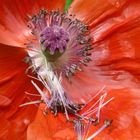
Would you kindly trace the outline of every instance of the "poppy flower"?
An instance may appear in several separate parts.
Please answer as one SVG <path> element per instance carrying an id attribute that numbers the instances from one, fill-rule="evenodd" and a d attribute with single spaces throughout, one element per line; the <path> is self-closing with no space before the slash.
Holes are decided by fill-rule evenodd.
<path id="1" fill-rule="evenodd" d="M 140 139 L 140 84 L 140 51 L 139 47 L 140 23 L 140 0 L 133 1 L 129 0 L 74 0 L 70 6 L 68 12 L 64 12 L 66 0 L 35 0 L 2 0 L 0 7 L 0 139 L 5 140 L 14 140 L 18 139 L 25 140 L 82 140 L 136 140 Z"/>

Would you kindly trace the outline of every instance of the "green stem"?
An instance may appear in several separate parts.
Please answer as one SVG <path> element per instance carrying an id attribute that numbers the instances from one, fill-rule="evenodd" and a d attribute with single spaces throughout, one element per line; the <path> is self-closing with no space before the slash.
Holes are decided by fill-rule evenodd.
<path id="1" fill-rule="evenodd" d="M 66 0 L 66 3 L 64 8 L 64 12 L 67 12 L 69 7 L 70 7 L 71 4 L 73 0 Z"/>

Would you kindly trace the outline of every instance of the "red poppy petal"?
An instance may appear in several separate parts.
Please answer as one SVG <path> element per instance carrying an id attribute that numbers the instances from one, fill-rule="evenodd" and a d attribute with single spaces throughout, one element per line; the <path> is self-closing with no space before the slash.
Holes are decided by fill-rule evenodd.
<path id="1" fill-rule="evenodd" d="M 108 34 L 104 40 L 97 45 L 100 46 L 105 46 L 106 48 L 106 58 L 98 63 L 99 64 L 101 69 L 105 70 L 106 72 L 104 74 L 108 75 L 108 74 L 117 81 L 123 80 L 121 78 L 126 78 L 125 75 L 129 75 L 129 76 L 133 82 L 134 83 L 139 83 L 139 73 L 140 67 L 139 62 L 140 62 L 139 43 L 139 37 L 138 37 L 140 34 L 140 17 L 130 21 L 129 21 L 125 24 L 115 29 L 115 33 L 113 30 L 110 36 Z M 116 74 L 110 73 L 106 71 L 112 71 L 116 72 Z M 126 82 L 128 81 L 127 79 Z"/>
<path id="2" fill-rule="evenodd" d="M 134 26 L 139 26 L 139 22 L 140 14 L 139 10 L 140 6 L 140 1 L 138 0 L 133 1 L 127 0 L 123 1 L 119 0 L 107 0 L 109 1 L 99 0 L 98 2 L 94 2 L 94 0 L 84 3 L 84 1 L 78 2 L 80 1 L 74 1 L 72 6 L 71 7 L 70 11 L 72 14 L 76 14 L 76 17 L 80 19 L 85 23 L 88 25 L 89 25 L 90 31 L 92 34 L 94 44 L 95 42 L 103 40 L 107 35 L 111 35 L 113 31 L 114 32 L 116 31 L 121 27 L 128 27 L 128 29 L 130 24 L 131 26 L 130 28 Z M 85 6 L 85 4 L 89 5 L 92 3 L 94 4 L 87 10 L 81 6 Z"/>
<path id="3" fill-rule="evenodd" d="M 62 11 L 64 9 L 65 1 L 63 0 L 55 0 L 51 1 L 37 0 L 36 1 L 32 0 L 24 0 L 20 1 L 16 0 L 5 0 L 7 1 L 2 1 L 0 7 L 0 43 L 6 44 L 14 46 L 23 46 L 23 44 L 26 38 L 29 34 L 28 32 L 28 28 L 26 26 L 26 21 L 27 15 L 32 15 L 38 12 L 39 12 L 40 9 L 43 8 L 50 10 L 56 10 L 58 9 Z"/>
<path id="4" fill-rule="evenodd" d="M 103 140 L 107 139 L 112 140 L 116 139 L 123 140 L 132 139 L 136 139 L 136 140 L 140 138 L 139 133 L 140 124 L 139 111 L 140 98 L 139 94 L 139 85 L 140 87 L 139 78 L 139 71 L 140 67 L 139 62 L 139 45 L 140 27 L 139 29 L 140 21 L 140 15 L 139 10 L 140 6 L 140 2 L 138 0 L 126 3 L 121 10 L 114 12 L 110 15 L 106 14 L 104 18 L 99 18 L 98 22 L 98 18 L 92 23 L 91 30 L 94 39 L 93 45 L 94 49 L 92 55 L 93 60 L 90 65 L 83 69 L 85 70 L 71 79 L 71 84 L 64 80 L 64 84 L 66 88 L 67 93 L 73 98 L 81 99 L 82 96 L 85 100 L 89 95 L 91 99 L 96 92 L 98 87 L 102 88 L 105 85 L 111 92 L 108 93 L 109 96 L 113 94 L 116 99 L 109 104 L 108 113 L 112 115 L 102 115 L 104 116 L 113 118 L 117 119 L 115 121 L 116 129 L 112 133 L 106 132 L 97 139 L 99 140 Z M 110 104 L 112 105 L 115 101 L 112 111 Z M 122 89 L 128 89 L 125 91 Z M 98 23 L 96 27 L 96 23 Z M 121 129 L 118 127 L 122 127 Z M 135 130 L 132 129 L 135 128 Z"/>
<path id="5" fill-rule="evenodd" d="M 140 117 L 139 119 L 140 111 L 139 112 L 140 101 L 139 90 L 135 90 L 135 89 L 131 90 L 127 89 L 113 89 L 108 92 L 108 97 L 106 98 L 114 97 L 114 100 L 113 100 L 108 104 L 104 106 L 101 110 L 100 119 L 100 124 L 96 126 L 92 125 L 89 128 L 88 133 L 86 138 L 90 137 L 93 134 L 101 127 L 104 120 L 107 119 L 113 120 L 113 123 L 107 128 L 99 133 L 95 138 L 95 140 L 107 140 L 105 139 L 112 140 L 123 140 L 134 139 L 138 140 L 140 137 L 139 133 L 140 131 Z M 49 112 L 45 116 L 43 113 L 44 105 L 41 105 L 36 117 L 36 118 L 30 126 L 29 125 L 27 139 L 30 140 L 34 140 L 35 138 L 39 140 L 46 140 L 44 139 L 53 140 L 53 139 L 62 140 L 68 139 L 71 140 L 76 140 L 76 134 L 74 130 L 74 127 L 72 123 L 66 122 L 66 119 L 64 114 L 60 114 L 59 113 L 57 117 L 55 117 Z"/>
<path id="6" fill-rule="evenodd" d="M 76 17 L 82 20 L 88 24 L 94 24 L 100 22 L 105 18 L 109 16 L 113 13 L 120 10 L 125 4 L 128 0 L 97 0 L 99 1 L 95 0 L 86 0 L 88 1 L 80 0 L 75 0 L 72 4 L 70 10 L 69 8 L 69 12 L 76 15 Z"/>
<path id="7" fill-rule="evenodd" d="M 0 44 L 0 95 L 0 115 L 2 116 L 0 120 L 0 139 L 8 139 L 12 140 L 19 139 L 24 139 L 26 136 L 26 130 L 28 125 L 33 119 L 37 109 L 37 107 L 33 105 L 22 107 L 18 106 L 26 102 L 30 102 L 32 100 L 37 100 L 37 98 L 28 96 L 25 93 L 25 91 L 31 93 L 37 93 L 35 88 L 33 87 L 31 83 L 31 79 L 26 76 L 25 72 L 27 65 L 23 62 L 23 58 L 24 58 L 26 54 L 24 50 L 20 48 L 13 47 Z"/>
<path id="8" fill-rule="evenodd" d="M 110 90 L 110 92 L 108 94 L 109 98 L 114 96 L 114 100 L 109 103 L 108 105 L 104 106 L 101 110 L 101 115 L 100 113 L 101 118 L 99 119 L 103 120 L 108 119 L 113 120 L 112 124 L 98 135 L 95 139 L 96 140 L 106 140 L 104 139 L 113 140 L 124 140 L 133 139 L 138 140 L 140 137 L 140 116 L 139 118 L 140 112 L 140 101 L 139 90 L 133 89 L 117 89 L 119 90 L 113 89 L 115 90 Z M 93 132 L 97 131 L 97 128 L 93 126 L 93 128 L 92 126 L 89 133 L 89 137 Z"/>
<path id="9" fill-rule="evenodd" d="M 98 90 L 102 88 L 104 85 L 110 88 L 130 87 L 135 88 L 139 86 L 139 71 L 140 67 L 139 62 L 139 43 L 140 27 L 139 29 L 140 23 L 140 13 L 138 12 L 140 7 L 140 2 L 136 0 L 125 4 L 122 8 L 117 11 L 114 15 L 108 16 L 94 28 L 91 29 L 92 34 L 93 38 L 93 47 L 94 49 L 92 53 L 92 61 L 88 66 L 84 68 L 83 72 L 80 72 L 72 78 L 71 83 L 67 80 L 64 80 L 64 86 L 66 90 L 66 93 L 74 98 L 81 99 L 81 96 L 83 99 L 90 98 L 89 96 L 95 94 Z M 98 2 L 94 2 L 95 6 L 96 7 L 98 6 Z M 79 91 L 80 87 L 84 87 L 83 89 Z M 101 17 L 97 17 L 97 19 L 99 18 Z M 100 10 L 100 5 L 99 8 Z"/>
<path id="10" fill-rule="evenodd" d="M 0 107 L 3 106 L 1 107 L 8 106 L 11 102 L 12 101 L 8 98 L 4 96 L 0 95 Z"/>
<path id="11" fill-rule="evenodd" d="M 139 7 L 140 9 L 140 1 L 136 0 L 136 1 L 127 2 L 122 8 L 108 16 L 101 21 L 96 24 L 93 23 L 90 28 L 91 28 L 91 32 L 93 36 L 94 42 L 100 41 L 104 39 L 105 37 L 110 36 L 114 33 L 123 28 L 125 30 L 124 32 L 133 28 L 135 28 L 139 26 L 140 16 Z M 100 20 L 100 17 L 99 18 Z"/>
<path id="12" fill-rule="evenodd" d="M 65 4 L 65 0 L 51 0 L 53 1 L 48 0 L 46 1 L 42 0 L 38 0 L 36 1 L 40 8 L 41 7 L 42 8 L 43 7 L 49 10 L 58 10 L 58 9 L 63 12 Z"/>
<path id="13" fill-rule="evenodd" d="M 71 140 L 75 140 L 76 136 L 74 132 L 73 124 L 68 122 L 66 122 L 66 119 L 64 114 L 58 114 L 57 118 L 56 116 L 55 118 L 54 115 L 52 113 L 48 112 L 48 114 L 44 115 L 43 113 L 44 105 L 42 104 L 39 109 L 36 117 L 32 124 L 29 127 L 27 133 L 27 140 L 35 140 L 33 139 L 42 140 L 60 140 L 67 140 L 65 139 Z"/>

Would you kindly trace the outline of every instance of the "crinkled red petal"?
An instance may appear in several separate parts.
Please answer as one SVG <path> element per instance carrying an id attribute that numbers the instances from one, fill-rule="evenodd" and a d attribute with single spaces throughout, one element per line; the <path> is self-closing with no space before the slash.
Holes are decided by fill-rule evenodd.
<path id="1" fill-rule="evenodd" d="M 0 139 L 8 139 L 12 140 L 19 139 L 20 137 L 21 140 L 26 138 L 26 130 L 29 124 L 30 124 L 34 117 L 38 108 L 37 106 L 33 105 L 28 106 L 24 107 L 18 107 L 22 104 L 26 102 L 29 102 L 33 100 L 38 100 L 34 96 L 32 97 L 26 95 L 25 92 L 27 92 L 35 94 L 37 93 L 36 89 L 32 86 L 31 81 L 31 80 L 25 73 L 27 66 L 23 60 L 26 55 L 26 53 L 23 49 L 10 46 L 8 46 L 0 44 L 0 95 Z"/>
<path id="2" fill-rule="evenodd" d="M 27 15 L 32 15 L 39 12 L 42 8 L 49 10 L 58 10 L 63 11 L 65 3 L 65 1 L 63 0 L 52 0 L 54 1 L 49 0 L 43 1 L 45 0 L 21 0 L 23 1 L 15 0 L 6 0 L 2 1 L 1 0 L 0 9 L 0 43 L 6 44 L 14 46 L 19 46 L 23 47 L 23 45 L 25 42 L 26 37 L 30 36 L 29 35 L 29 32 L 27 27 L 26 18 L 27 20 Z"/>

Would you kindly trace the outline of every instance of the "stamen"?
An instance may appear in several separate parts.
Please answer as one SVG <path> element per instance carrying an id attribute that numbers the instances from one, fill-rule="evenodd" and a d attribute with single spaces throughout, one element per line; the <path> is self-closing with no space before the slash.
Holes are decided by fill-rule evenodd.
<path id="1" fill-rule="evenodd" d="M 93 138 L 94 138 L 106 128 L 111 125 L 112 121 L 110 120 L 105 120 L 104 125 L 101 127 L 94 133 L 92 135 L 85 140 L 93 140 Z"/>
<path id="2" fill-rule="evenodd" d="M 83 126 L 84 127 L 80 120 L 76 120 L 78 121 L 74 121 L 75 125 L 74 127 L 77 134 L 77 136 L 78 140 L 83 140 L 83 128 L 84 130 Z"/>
<path id="3" fill-rule="evenodd" d="M 36 94 L 32 94 L 28 92 L 25 92 L 25 94 L 32 96 L 36 96 L 40 97 L 40 95 Z"/>
<path id="4" fill-rule="evenodd" d="M 94 99 L 105 90 L 106 86 L 104 85 L 93 97 L 89 100 L 83 108 L 92 101 L 94 100 L 92 99 Z"/>
<path id="5" fill-rule="evenodd" d="M 38 75 L 38 77 L 40 81 L 49 92 L 51 95 L 52 93 L 52 92 L 50 88 L 46 82 L 43 78 L 42 76 Z"/>
<path id="6" fill-rule="evenodd" d="M 61 84 L 60 83 L 60 82 L 57 77 L 56 77 L 54 73 L 51 69 L 50 67 L 52 66 L 48 65 L 50 64 L 45 61 L 45 63 L 46 67 L 50 68 L 50 71 L 46 71 L 46 74 L 48 75 L 46 75 L 48 78 L 49 85 L 52 86 L 49 88 L 51 88 L 54 95 L 57 94 L 59 94 L 60 98 L 60 99 L 62 102 L 64 107 L 65 113 L 67 120 L 69 120 L 68 113 L 66 107 L 66 103 L 64 98 L 65 96 L 64 97 L 64 92 Z"/>
<path id="7" fill-rule="evenodd" d="M 103 105 L 104 100 L 107 95 L 107 93 L 106 93 L 102 95 L 99 100 L 100 100 L 98 109 L 96 115 L 96 117 L 98 118 L 98 122 L 100 118 L 100 114 L 102 103 Z"/>
<path id="8" fill-rule="evenodd" d="M 40 94 L 42 98 L 42 99 L 47 105 L 49 102 L 47 98 L 40 88 L 37 86 L 38 85 L 33 82 L 35 81 L 31 81 L 31 82 Z"/>
<path id="9" fill-rule="evenodd" d="M 38 101 L 33 101 L 29 102 L 19 105 L 19 107 L 21 107 L 34 104 L 38 104 L 42 102 L 42 100 L 36 100 Z"/>
<path id="10" fill-rule="evenodd" d="M 93 122 L 89 119 L 88 123 L 86 124 L 84 132 L 83 139 L 86 139 L 89 133 L 89 129 L 92 123 Z"/>
<path id="11" fill-rule="evenodd" d="M 87 105 L 93 102 L 94 99 L 100 94 L 102 93 L 100 92 L 103 92 L 105 88 L 105 86 L 102 86 L 104 87 L 100 89 L 95 95 L 96 96 L 92 96 L 94 97 L 86 103 L 86 104 L 83 108 L 87 107 L 85 106 Z M 85 111 L 82 115 L 85 115 L 95 107 L 100 100 L 101 99 L 97 100 L 94 104 L 93 103 L 91 107 L 86 109 L 86 113 Z M 101 95 L 100 99 L 102 97 Z"/>
<path id="12" fill-rule="evenodd" d="M 32 48 L 32 46 L 29 47 L 29 45 L 26 49 L 28 51 L 30 51 L 38 53 L 40 52 L 36 49 Z"/>
<path id="13" fill-rule="evenodd" d="M 87 112 L 86 111 L 86 115 L 85 113 L 84 116 L 90 116 L 94 114 L 94 113 L 98 111 L 98 107 L 96 107 L 96 108 Z M 100 110 L 102 108 L 107 104 L 115 98 L 113 97 L 111 98 L 100 106 Z"/>
<path id="14" fill-rule="evenodd" d="M 34 65 L 30 65 L 26 70 L 25 72 L 26 74 L 30 71 L 29 70 L 34 68 Z"/>
<path id="15" fill-rule="evenodd" d="M 35 80 L 39 81 L 39 79 L 35 77 L 28 74 L 27 76 L 30 78 L 34 79 Z"/>

